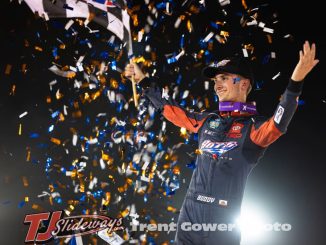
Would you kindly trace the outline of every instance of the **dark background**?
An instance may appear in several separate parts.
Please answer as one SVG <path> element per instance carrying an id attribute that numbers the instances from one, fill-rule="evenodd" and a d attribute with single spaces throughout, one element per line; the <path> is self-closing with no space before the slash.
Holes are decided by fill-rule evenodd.
<path id="1" fill-rule="evenodd" d="M 278 11 L 281 25 L 280 29 L 293 34 L 293 42 L 276 42 L 274 47 L 277 52 L 277 63 L 265 70 L 256 69 L 258 80 L 281 71 L 281 77 L 274 81 L 266 82 L 263 90 L 254 92 L 252 96 L 258 103 L 258 110 L 265 115 L 272 115 L 274 108 L 298 59 L 298 51 L 305 40 L 315 42 L 317 46 L 317 56 L 321 61 L 306 79 L 302 96 L 305 105 L 300 106 L 285 135 L 269 148 L 261 162 L 251 174 L 247 184 L 244 202 L 254 203 L 264 209 L 275 220 L 292 225 L 292 230 L 288 232 L 273 233 L 266 242 L 248 243 L 261 245 L 324 244 L 325 224 L 325 177 L 324 157 L 326 132 L 325 128 L 326 98 L 325 82 L 323 73 L 325 68 L 325 32 L 323 26 L 323 9 L 320 1 L 299 2 L 295 1 L 271 1 L 272 7 Z M 28 120 L 24 121 L 24 132 L 40 129 L 46 125 L 48 114 L 44 101 L 48 88 L 48 83 L 54 76 L 47 71 L 50 61 L 46 55 L 33 58 L 23 50 L 23 40 L 37 30 L 33 20 L 33 15 L 25 5 L 1 2 L 1 29 L 0 102 L 0 244 L 22 244 L 28 228 L 23 223 L 24 215 L 35 212 L 28 203 L 20 209 L 18 206 L 25 196 L 35 197 L 48 187 L 48 183 L 42 166 L 26 162 L 26 146 L 31 145 L 29 137 L 19 137 L 17 133 L 19 124 L 18 117 L 23 111 L 29 111 Z M 181 166 L 182 172 L 181 178 L 187 180 L 170 200 L 176 208 L 180 208 L 192 171 L 184 166 Z M 14 65 L 10 76 L 5 76 L 4 71 L 7 64 L 14 64 L 24 54 L 30 67 L 27 75 L 23 76 L 19 73 L 19 62 Z M 152 208 L 161 208 L 160 200 L 153 200 L 151 204 Z M 9 96 L 12 84 L 16 84 L 16 96 Z M 22 176 L 28 176 L 29 187 L 23 187 Z M 173 239 L 174 234 L 171 234 L 160 241 Z M 207 16 L 213 15 L 214 8 L 209 10 Z M 173 217 L 177 218 L 177 214 L 170 214 L 167 220 Z M 166 37 L 173 40 L 173 35 Z M 134 202 L 142 202 L 136 198 Z M 171 126 L 170 130 L 177 130 Z M 43 207 L 48 208 L 44 202 Z"/>

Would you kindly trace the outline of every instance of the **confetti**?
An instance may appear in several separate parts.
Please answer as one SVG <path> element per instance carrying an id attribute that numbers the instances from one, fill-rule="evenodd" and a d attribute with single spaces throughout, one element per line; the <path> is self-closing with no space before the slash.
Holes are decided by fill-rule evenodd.
<path id="1" fill-rule="evenodd" d="M 5 75 L 10 75 L 12 69 L 12 65 L 11 64 L 7 64 L 5 70 Z"/>
<path id="2" fill-rule="evenodd" d="M 219 0 L 220 5 L 224 7 L 225 6 L 229 4 L 230 4 L 230 0 Z"/>
<path id="3" fill-rule="evenodd" d="M 248 53 L 246 49 L 242 49 L 243 53 L 244 58 L 245 57 L 248 57 Z"/>
<path id="4" fill-rule="evenodd" d="M 211 32 L 204 38 L 203 42 L 207 42 L 215 35 L 213 34 L 215 33 Z"/>
<path id="5" fill-rule="evenodd" d="M 272 80 L 276 80 L 281 74 L 279 71 L 275 76 L 272 77 Z"/>
<path id="6" fill-rule="evenodd" d="M 24 112 L 18 116 L 20 117 L 18 118 L 23 118 L 24 117 L 29 113 L 26 111 Z"/>
<path id="7" fill-rule="evenodd" d="M 69 20 L 65 26 L 65 30 L 67 30 L 74 24 L 74 20 Z"/>
<path id="8" fill-rule="evenodd" d="M 23 176 L 25 177 L 22 177 L 22 179 L 24 187 L 28 187 L 29 185 L 27 177 Z"/>
<path id="9" fill-rule="evenodd" d="M 60 70 L 57 66 L 54 65 L 52 66 L 48 69 L 57 75 L 64 77 L 71 78 L 75 77 L 76 75 L 76 73 L 72 71 L 64 71 Z"/>
<path id="10" fill-rule="evenodd" d="M 274 33 L 274 30 L 270 28 L 264 27 L 263 30 L 264 32 L 271 33 L 271 34 Z"/>
<path id="11" fill-rule="evenodd" d="M 18 135 L 22 135 L 22 124 L 19 124 Z"/>
<path id="12" fill-rule="evenodd" d="M 167 122 L 144 97 L 139 96 L 139 110 L 129 106 L 133 99 L 130 82 L 120 74 L 129 59 L 126 49 L 126 43 L 121 42 L 118 36 L 109 32 L 99 31 L 92 15 L 88 19 L 76 18 L 69 20 L 51 20 L 46 14 L 42 17 L 47 19 L 46 28 L 38 30 L 34 33 L 37 40 L 25 40 L 23 45 L 30 48 L 33 53 L 30 58 L 39 62 L 39 54 L 50 59 L 41 66 L 48 68 L 47 92 L 42 99 L 42 103 L 48 110 L 48 121 L 31 129 L 26 128 L 25 120 L 32 120 L 26 111 L 20 115 L 18 125 L 18 135 L 22 135 L 22 127 L 32 143 L 26 149 L 26 160 L 44 168 L 44 174 L 49 182 L 47 190 L 39 190 L 38 198 L 54 206 L 60 205 L 67 215 L 96 213 L 114 210 L 121 210 L 120 216 L 135 225 L 144 219 L 159 223 L 159 217 L 171 215 L 179 211 L 171 205 L 169 198 L 178 193 L 178 189 L 187 185 L 187 181 L 183 176 L 185 167 L 192 171 L 196 166 L 192 159 L 202 151 L 193 149 L 185 166 L 179 163 L 182 145 L 193 146 L 199 137 L 183 128 L 179 131 L 171 130 L 174 126 Z M 207 1 L 183 1 L 176 9 L 176 3 L 172 1 L 156 2 L 152 0 L 146 0 L 136 5 L 130 2 L 127 9 L 131 15 L 133 27 L 131 35 L 137 50 L 135 60 L 148 75 L 163 76 L 162 98 L 176 100 L 187 109 L 203 111 L 213 109 L 219 98 L 210 93 L 210 81 L 202 81 L 202 77 L 191 77 L 189 71 L 200 69 L 222 55 L 222 50 L 234 44 L 234 40 L 241 36 L 245 42 L 231 46 L 250 61 L 269 67 L 272 59 L 278 57 L 273 42 L 280 35 L 277 28 L 273 29 L 276 19 L 261 13 L 263 7 L 250 3 L 249 8 L 244 0 L 238 6 L 230 0 L 219 0 L 221 11 L 199 24 L 196 19 L 208 13 L 206 5 Z M 120 238 L 130 243 L 148 243 L 155 240 L 150 234 L 143 233 L 131 238 L 128 230 Z M 30 63 L 25 61 L 20 64 L 22 73 L 26 73 L 33 69 Z M 241 19 L 237 27 L 227 17 L 240 14 Z M 20 85 L 10 84 L 10 95 L 14 95 Z M 137 203 L 138 214 L 133 203 L 134 196 L 139 196 L 143 203 Z M 157 200 L 163 208 L 159 210 L 149 211 Z M 255 89 L 262 89 L 264 80 L 255 82 Z M 29 199 L 21 200 L 20 207 L 31 203 L 31 194 Z M 102 240 L 111 239 L 114 235 L 104 234 Z M 72 11 L 74 4 L 64 5 L 67 10 Z M 30 205 L 37 211 L 43 208 L 35 204 Z M 137 92 L 141 95 L 142 87 L 137 85 Z M 204 89 L 205 93 L 200 93 L 196 88 Z M 274 76 L 273 80 L 280 76 L 280 72 Z M 234 12 L 233 7 L 238 8 L 238 12 Z M 260 50 L 267 44 L 266 50 Z M 16 65 L 10 64 L 10 70 Z M 72 239 L 66 242 L 78 242 Z M 68 198 L 65 192 L 71 193 Z M 258 40 L 264 42 L 257 45 Z M 36 142 L 37 147 L 31 147 Z M 36 159 L 41 154 L 45 155 Z"/>

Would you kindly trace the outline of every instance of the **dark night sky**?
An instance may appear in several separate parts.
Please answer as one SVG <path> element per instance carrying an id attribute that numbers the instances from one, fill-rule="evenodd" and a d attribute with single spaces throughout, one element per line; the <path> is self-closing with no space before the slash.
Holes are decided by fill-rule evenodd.
<path id="1" fill-rule="evenodd" d="M 279 0 L 271 2 L 279 14 L 281 22 L 281 28 L 293 34 L 295 40 L 291 43 L 280 42 L 276 48 L 278 57 L 276 67 L 266 72 L 273 74 L 277 71 L 281 71 L 281 78 L 266 84 L 263 91 L 253 95 L 255 100 L 259 103 L 258 109 L 262 114 L 271 115 L 277 102 L 279 96 L 286 86 L 287 80 L 293 69 L 298 57 L 297 52 L 304 40 L 316 41 L 317 49 L 317 56 L 321 61 L 307 78 L 302 96 L 305 104 L 299 107 L 289 127 L 288 132 L 269 148 L 264 157 L 250 175 L 246 189 L 245 202 L 255 203 L 266 210 L 274 220 L 292 224 L 292 231 L 274 234 L 266 243 L 256 242 L 249 245 L 300 245 L 309 244 L 320 245 L 325 244 L 325 188 L 325 142 L 326 134 L 324 116 L 326 112 L 326 89 L 323 72 L 326 68 L 324 64 L 326 59 L 325 52 L 326 48 L 325 33 L 323 26 L 324 13 L 321 2 L 316 0 L 304 2 Z M 2 2 L 0 20 L 1 28 L 0 99 L 0 244 L 22 244 L 28 228 L 23 225 L 24 214 L 35 212 L 29 205 L 18 209 L 18 205 L 25 195 L 35 196 L 47 188 L 48 184 L 43 169 L 25 161 L 26 151 L 25 147 L 31 143 L 29 137 L 21 137 L 17 136 L 18 122 L 18 115 L 29 110 L 31 114 L 24 124 L 24 132 L 37 128 L 43 128 L 48 116 L 46 108 L 43 103 L 50 79 L 47 70 L 51 63 L 44 55 L 33 60 L 29 60 L 30 70 L 26 76 L 19 75 L 19 63 L 14 67 L 11 76 L 3 75 L 7 64 L 14 64 L 24 52 L 22 42 L 37 28 L 26 29 L 26 23 L 34 17 L 26 7 Z M 171 200 L 175 207 L 180 208 L 187 186 L 183 185 L 177 192 Z M 183 176 L 189 184 L 191 170 L 183 167 Z M 15 96 L 9 96 L 10 88 L 14 82 L 18 88 Z M 23 187 L 22 176 L 27 176 L 29 180 L 29 187 Z M 160 208 L 160 202 L 153 202 L 153 206 Z M 263 77 L 265 72 L 259 71 L 258 78 Z M 166 240 L 173 238 L 174 234 L 170 234 Z M 171 126 L 170 130 L 177 130 Z"/>

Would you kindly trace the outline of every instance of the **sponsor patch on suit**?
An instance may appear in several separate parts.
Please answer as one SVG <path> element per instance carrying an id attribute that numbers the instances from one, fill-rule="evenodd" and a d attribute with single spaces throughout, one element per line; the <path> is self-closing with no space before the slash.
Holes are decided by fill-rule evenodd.
<path id="1" fill-rule="evenodd" d="M 242 133 L 241 132 L 244 126 L 244 124 L 238 123 L 233 123 L 228 133 L 227 134 L 229 138 L 240 138 L 242 137 Z"/>
<path id="2" fill-rule="evenodd" d="M 220 123 L 220 119 L 213 119 L 209 121 L 209 127 L 215 129 L 219 127 Z"/>

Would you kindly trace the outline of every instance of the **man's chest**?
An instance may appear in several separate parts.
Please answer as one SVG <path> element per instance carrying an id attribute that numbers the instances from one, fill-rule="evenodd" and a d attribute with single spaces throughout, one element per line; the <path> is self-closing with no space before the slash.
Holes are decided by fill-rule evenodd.
<path id="1" fill-rule="evenodd" d="M 216 116 L 207 119 L 202 128 L 199 134 L 199 149 L 206 152 L 215 153 L 219 155 L 231 150 L 237 148 L 241 147 L 244 143 L 248 133 L 248 129 L 250 125 L 250 118 L 223 118 Z"/>

